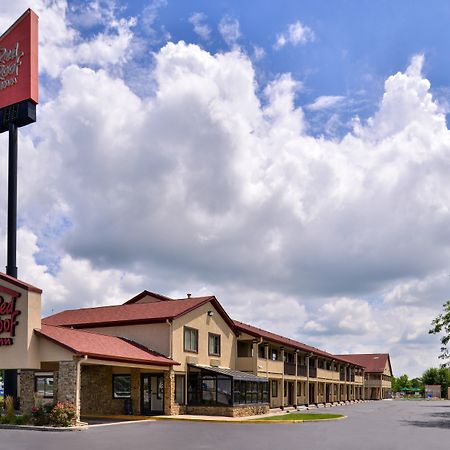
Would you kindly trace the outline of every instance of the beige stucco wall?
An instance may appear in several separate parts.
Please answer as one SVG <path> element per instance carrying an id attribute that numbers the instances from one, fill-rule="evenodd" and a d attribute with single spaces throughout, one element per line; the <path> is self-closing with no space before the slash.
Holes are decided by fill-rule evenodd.
<path id="1" fill-rule="evenodd" d="M 172 325 L 173 333 L 173 359 L 182 365 L 173 367 L 175 372 L 186 372 L 186 357 L 192 362 L 197 364 L 210 365 L 212 360 L 218 362 L 221 367 L 235 368 L 236 350 L 236 336 L 211 303 L 208 303 L 174 320 Z M 184 325 L 198 330 L 198 353 L 184 352 Z M 221 338 L 221 356 L 208 356 L 208 333 L 220 334 Z M 213 317 L 208 316 L 208 311 L 213 311 Z"/>
<path id="2" fill-rule="evenodd" d="M 103 327 L 89 328 L 88 331 L 100 333 L 106 335 L 125 337 L 149 348 L 166 356 L 170 356 L 170 325 L 167 323 L 154 323 L 150 324 L 140 324 L 109 327 Z"/>
<path id="3" fill-rule="evenodd" d="M 37 369 L 40 367 L 37 338 L 34 332 L 34 328 L 40 328 L 41 322 L 41 299 L 40 294 L 28 291 L 4 280 L 0 280 L 0 285 L 17 292 L 21 294 L 17 299 L 16 304 L 16 309 L 21 311 L 21 314 L 17 317 L 18 323 L 15 336 L 13 338 L 13 345 L 4 346 L 0 346 L 0 369 Z M 1 294 L 6 302 L 10 302 L 11 296 L 2 292 Z M 0 338 L 10 338 L 10 333 L 1 333 Z M 5 315 L 0 317 L 3 319 L 9 318 L 9 316 Z"/>
<path id="4" fill-rule="evenodd" d="M 38 335 L 37 337 L 39 356 L 40 361 L 46 362 L 69 361 L 73 359 L 74 354 L 67 349 L 50 341 L 46 338 Z"/>

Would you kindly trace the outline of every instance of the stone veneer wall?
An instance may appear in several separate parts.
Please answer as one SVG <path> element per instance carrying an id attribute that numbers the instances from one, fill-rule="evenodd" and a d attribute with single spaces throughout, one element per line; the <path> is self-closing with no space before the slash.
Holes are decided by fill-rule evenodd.
<path id="1" fill-rule="evenodd" d="M 59 364 L 58 385 L 57 390 L 57 401 L 68 401 L 75 404 L 77 409 L 77 420 L 79 420 L 80 412 L 80 396 L 78 392 L 80 386 L 77 372 L 78 368 L 78 364 L 77 361 L 60 361 Z"/>
<path id="2" fill-rule="evenodd" d="M 256 415 L 265 414 L 269 412 L 269 405 L 238 405 L 234 406 L 187 406 L 186 409 L 187 414 L 198 415 L 224 416 L 231 417 L 242 417 Z"/>
<path id="3" fill-rule="evenodd" d="M 169 372 L 164 372 L 164 411 L 165 415 L 172 415 L 185 414 L 186 410 L 186 406 L 177 404 L 175 401 L 175 375 L 172 370 Z"/>
<path id="4" fill-rule="evenodd" d="M 113 393 L 112 376 L 113 374 L 111 366 L 83 365 L 81 373 L 81 414 L 96 415 L 120 415 L 125 414 L 125 399 L 117 399 L 113 398 Z M 133 414 L 140 414 L 140 399 L 139 392 L 140 388 L 139 369 L 133 369 L 131 373 L 131 385 Z"/>
<path id="5" fill-rule="evenodd" d="M 31 411 L 34 406 L 34 392 L 35 388 L 34 375 L 35 370 L 20 370 L 20 390 L 19 394 L 20 398 L 20 410 L 22 414 L 31 414 Z"/>

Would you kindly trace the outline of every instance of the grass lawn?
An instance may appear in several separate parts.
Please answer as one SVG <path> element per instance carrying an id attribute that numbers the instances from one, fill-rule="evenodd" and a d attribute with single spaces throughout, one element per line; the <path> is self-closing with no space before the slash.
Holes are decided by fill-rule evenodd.
<path id="1" fill-rule="evenodd" d="M 287 421 L 293 420 L 292 421 L 298 420 L 307 421 L 313 420 L 334 419 L 340 418 L 345 416 L 340 414 L 336 414 L 302 413 L 288 413 L 286 414 L 273 416 L 256 419 L 254 420 Z"/>

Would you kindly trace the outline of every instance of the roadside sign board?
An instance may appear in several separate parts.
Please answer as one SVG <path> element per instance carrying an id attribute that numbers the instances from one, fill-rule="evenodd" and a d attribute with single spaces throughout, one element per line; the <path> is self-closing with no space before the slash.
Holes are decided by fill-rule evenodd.
<path id="1" fill-rule="evenodd" d="M 24 101 L 32 101 L 34 104 L 38 104 L 38 16 L 29 8 L 13 25 L 0 36 L 0 109 Z"/>

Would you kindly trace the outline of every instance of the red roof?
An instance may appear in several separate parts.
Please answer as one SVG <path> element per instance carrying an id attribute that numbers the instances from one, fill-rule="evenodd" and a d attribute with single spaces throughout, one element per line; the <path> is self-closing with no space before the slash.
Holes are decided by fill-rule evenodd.
<path id="1" fill-rule="evenodd" d="M 145 290 L 140 293 L 124 303 L 125 305 L 128 304 L 133 304 L 138 302 L 146 297 L 150 297 L 149 298 L 148 300 L 155 301 L 165 301 L 174 300 L 170 298 L 163 295 L 159 294 L 146 290 Z"/>
<path id="2" fill-rule="evenodd" d="M 352 363 L 360 365 L 365 367 L 365 372 L 374 373 L 383 373 L 385 369 L 387 362 L 392 372 L 389 354 L 385 353 L 377 353 L 375 354 L 358 354 L 336 355 Z"/>
<path id="3" fill-rule="evenodd" d="M 173 299 L 148 303 L 140 303 L 69 310 L 61 312 L 43 319 L 42 323 L 47 325 L 66 326 L 70 326 L 76 328 L 86 328 L 102 326 L 112 326 L 130 324 L 163 322 L 167 320 L 172 320 L 193 310 L 206 303 L 211 302 L 225 320 L 234 331 L 234 325 L 231 319 L 214 296 L 202 297 L 175 300 Z"/>
<path id="4" fill-rule="evenodd" d="M 178 365 L 178 363 L 141 345 L 120 337 L 103 335 L 102 334 L 56 326 L 42 325 L 41 329 L 34 329 L 38 334 L 61 346 L 66 348 L 76 354 L 82 356 L 86 355 L 90 357 L 109 360 L 150 365 Z"/>
<path id="5" fill-rule="evenodd" d="M 16 278 L 1 272 L 0 273 L 0 279 L 1 279 L 21 288 L 27 291 L 35 292 L 40 294 L 42 291 L 41 289 L 24 282 Z"/>
<path id="6" fill-rule="evenodd" d="M 322 356 L 328 358 L 336 360 L 340 360 L 344 362 L 350 362 L 343 359 L 337 356 L 321 350 L 315 347 L 309 346 L 305 344 L 262 329 L 240 322 L 235 320 L 234 323 L 238 330 L 246 333 L 256 337 L 261 337 L 270 341 L 296 349 L 312 353 L 318 356 Z M 359 365 L 361 364 L 352 362 L 352 364 Z"/>

